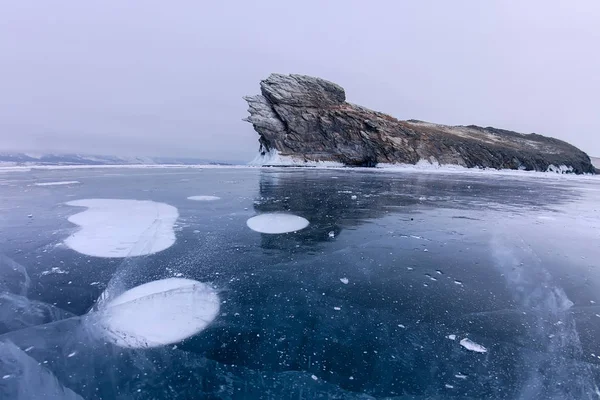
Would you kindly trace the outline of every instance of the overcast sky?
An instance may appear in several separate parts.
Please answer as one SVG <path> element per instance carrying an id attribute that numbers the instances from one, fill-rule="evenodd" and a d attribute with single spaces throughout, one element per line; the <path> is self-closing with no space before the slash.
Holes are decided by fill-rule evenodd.
<path id="1" fill-rule="evenodd" d="M 73 151 L 97 154 L 182 156 L 245 161 L 255 157 L 258 137 L 250 125 L 241 121 L 248 113 L 242 95 L 259 93 L 259 81 L 273 72 L 316 75 L 344 86 L 349 101 L 404 119 L 412 118 L 447 124 L 475 124 L 543 134 L 567 140 L 592 155 L 600 155 L 600 1 L 501 0 L 497 1 L 353 1 L 280 1 L 132 1 L 113 0 L 95 1 L 36 1 L 19 0 L 0 3 L 0 150 Z"/>

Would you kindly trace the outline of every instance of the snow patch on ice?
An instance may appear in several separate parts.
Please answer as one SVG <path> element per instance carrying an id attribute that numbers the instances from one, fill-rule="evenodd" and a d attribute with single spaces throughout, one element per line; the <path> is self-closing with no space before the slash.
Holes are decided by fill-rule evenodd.
<path id="1" fill-rule="evenodd" d="M 85 199 L 67 202 L 69 206 L 88 207 L 85 211 L 70 216 L 68 220 L 82 228 L 64 241 L 65 245 L 77 252 L 91 256 L 112 258 L 117 257 L 137 256 L 155 253 L 166 249 L 173 245 L 175 241 L 174 224 L 178 217 L 178 209 L 168 204 L 151 201 L 108 199 Z M 145 247 L 135 246 L 143 238 L 147 244 Z"/>
<path id="2" fill-rule="evenodd" d="M 345 278 L 340 278 L 340 280 L 342 283 L 347 285 L 349 283 L 349 279 L 344 277 Z"/>
<path id="3" fill-rule="evenodd" d="M 449 338 L 448 339 L 453 341 L 456 340 L 456 335 L 452 334 L 445 337 Z"/>
<path id="4" fill-rule="evenodd" d="M 460 341 L 460 345 L 467 349 L 468 350 L 480 353 L 486 353 L 488 350 L 483 346 L 467 338 L 465 338 Z"/>
<path id="5" fill-rule="evenodd" d="M 179 342 L 205 329 L 216 317 L 220 308 L 220 300 L 215 290 L 208 285 L 194 280 L 179 278 L 168 278 L 143 284 L 127 291 L 110 301 L 101 312 L 99 326 L 103 327 L 103 333 L 106 338 L 121 347 L 134 348 L 145 348 L 161 346 Z"/>
<path id="6" fill-rule="evenodd" d="M 293 232 L 301 230 L 305 228 L 309 225 L 309 221 L 304 218 L 292 214 L 278 213 L 267 213 L 258 215 L 247 220 L 247 226 L 254 231 L 269 234 L 277 234 Z"/>
<path id="7" fill-rule="evenodd" d="M 188 200 L 199 201 L 211 201 L 220 200 L 220 197 L 216 196 L 206 195 L 199 195 L 195 196 L 191 196 L 187 197 Z"/>
<path id="8" fill-rule="evenodd" d="M 57 267 L 53 267 L 49 270 L 44 271 L 39 275 L 44 276 L 52 274 L 67 274 L 70 272 L 68 271 L 60 269 L 62 268 Z"/>
<path id="9" fill-rule="evenodd" d="M 58 181 L 56 182 L 37 182 L 33 184 L 36 186 L 54 186 L 69 185 L 78 184 L 81 182 L 77 181 Z"/>

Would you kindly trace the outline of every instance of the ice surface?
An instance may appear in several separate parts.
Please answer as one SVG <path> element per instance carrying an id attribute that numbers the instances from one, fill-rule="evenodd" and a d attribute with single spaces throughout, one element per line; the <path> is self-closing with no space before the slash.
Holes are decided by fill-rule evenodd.
<path id="1" fill-rule="evenodd" d="M 485 347 L 481 345 L 476 343 L 468 338 L 465 338 L 460 341 L 460 345 L 467 349 L 468 350 L 475 352 L 481 353 L 485 353 L 488 351 Z"/>
<path id="2" fill-rule="evenodd" d="M 298 231 L 304 229 L 309 225 L 309 221 L 304 218 L 292 214 L 278 213 L 265 213 L 251 218 L 247 220 L 247 226 L 251 229 L 257 232 L 269 234 L 278 234 Z"/>
<path id="3" fill-rule="evenodd" d="M 61 188 L 47 204 L 27 203 L 19 190 L 37 179 L 31 176 L 1 201 L 6 210 L 17 210 L 14 220 L 8 211 L 0 215 L 11 229 L 0 236 L 7 252 L 31 265 L 32 283 L 29 293 L 52 304 L 80 304 L 83 313 L 105 287 L 116 287 L 101 308 L 85 316 L 7 333 L 0 340 L 9 340 L 24 350 L 66 386 L 86 399 L 170 398 L 441 398 L 454 395 L 458 398 L 518 398 L 575 399 L 592 398 L 599 371 L 588 353 L 600 354 L 594 346 L 598 307 L 589 307 L 591 298 L 600 303 L 592 278 L 598 251 L 588 241 L 599 238 L 597 208 L 581 210 L 579 178 L 548 173 L 542 188 L 534 179 L 462 175 L 437 177 L 430 174 L 346 171 L 249 169 L 234 171 L 239 182 L 254 175 L 257 185 L 231 185 L 232 171 L 175 172 L 130 171 L 141 177 L 113 178 L 85 180 L 85 191 L 136 198 L 134 193 L 172 181 L 168 191 L 144 192 L 148 199 L 163 201 L 172 197 L 183 203 L 188 195 L 228 193 L 244 202 L 225 202 L 211 213 L 186 221 L 190 231 L 211 233 L 183 238 L 169 250 L 150 257 L 132 257 L 134 264 L 119 266 L 122 260 L 92 259 L 51 245 L 64 231 L 64 212 L 76 213 L 85 210 L 52 206 L 64 196 Z M 204 331 L 181 344 L 139 349 L 116 346 L 114 340 L 84 321 L 100 321 L 112 299 L 145 282 L 180 274 L 202 282 L 209 280 L 227 291 L 218 316 Z M 244 208 L 254 198 L 256 213 L 292 211 L 312 223 L 297 235 L 259 235 L 244 229 Z M 507 233 L 506 249 L 515 251 L 521 240 L 535 248 L 541 261 L 508 253 L 494 257 L 495 236 Z M 540 242 L 528 228 L 542 215 L 554 215 L 556 221 L 542 220 L 550 229 L 540 231 Z M 488 353 L 475 353 L 458 344 L 466 336 L 488 347 Z M 178 179 L 206 174 L 207 181 L 192 191 Z M 83 172 L 56 172 L 44 174 L 47 181 L 71 180 Z M 596 183 L 585 183 L 585 196 L 599 195 Z M 70 274 L 38 277 L 55 266 Z M 351 201 L 350 194 L 338 194 L 339 189 L 352 189 L 361 202 Z M 558 286 L 564 284 L 572 301 L 578 307 L 571 307 Z M 424 207 L 417 202 L 422 195 L 431 203 Z M 116 307 L 133 307 L 139 299 Z M 330 231 L 344 240 L 328 239 Z M 423 280 L 425 272 L 439 281 Z M 444 337 L 456 333 L 455 343 Z M 34 221 L 24 218 L 29 213 L 36 215 Z"/>
<path id="4" fill-rule="evenodd" d="M 215 290 L 208 285 L 197 281 L 181 278 L 168 278 L 147 283 L 136 287 L 125 292 L 108 303 L 101 312 L 99 325 L 107 339 L 122 347 L 137 348 L 155 347 L 175 343 L 185 339 L 201 331 L 212 322 L 219 312 L 220 305 L 219 298 Z"/>
<path id="5" fill-rule="evenodd" d="M 64 242 L 68 247 L 83 254 L 99 257 L 116 257 L 137 256 L 155 253 L 166 249 L 173 245 L 176 239 L 173 226 L 178 217 L 178 212 L 176 208 L 167 204 L 151 201 L 110 199 L 86 199 L 67 202 L 69 206 L 87 207 L 87 210 L 68 217 L 69 221 L 81 227 L 81 229 L 67 238 Z M 143 248 L 134 246 L 143 239 L 149 244 Z"/>
<path id="6" fill-rule="evenodd" d="M 83 400 L 83 398 L 59 382 L 55 375 L 44 367 L 34 359 L 10 342 L 0 342 L 0 376 L 3 378 L 0 381 L 0 399 L 13 400 Z"/>
<path id="7" fill-rule="evenodd" d="M 37 182 L 33 184 L 36 186 L 56 186 L 67 185 L 78 184 L 81 182 L 77 181 L 57 181 L 55 182 Z"/>
<path id="8" fill-rule="evenodd" d="M 207 195 L 198 195 L 196 196 L 191 196 L 187 197 L 188 200 L 201 201 L 211 201 L 218 200 L 221 198 L 217 196 Z"/>

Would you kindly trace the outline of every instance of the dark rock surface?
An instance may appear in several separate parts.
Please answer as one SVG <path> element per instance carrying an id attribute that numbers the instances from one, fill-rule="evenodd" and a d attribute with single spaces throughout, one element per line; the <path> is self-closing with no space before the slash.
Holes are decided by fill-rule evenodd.
<path id="1" fill-rule="evenodd" d="M 308 76 L 272 74 L 260 84 L 262 94 L 243 98 L 248 102 L 250 116 L 245 120 L 251 123 L 259 134 L 260 153 L 265 156 L 276 154 L 291 163 L 330 161 L 342 163 L 348 166 L 374 166 L 380 163 L 392 163 L 415 164 L 422 159 L 435 163 L 475 167 L 545 171 L 563 165 L 571 168 L 574 173 L 596 173 L 588 155 L 566 142 L 536 134 L 522 134 L 506 130 L 473 126 L 447 126 L 414 120 L 402 121 L 385 114 L 346 102 L 344 88 L 322 79 Z"/>

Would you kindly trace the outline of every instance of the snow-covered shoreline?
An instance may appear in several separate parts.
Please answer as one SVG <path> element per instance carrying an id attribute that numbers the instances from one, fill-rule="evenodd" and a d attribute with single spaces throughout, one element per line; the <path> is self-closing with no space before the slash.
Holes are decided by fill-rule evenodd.
<path id="1" fill-rule="evenodd" d="M 341 165 L 324 163 L 275 164 L 271 165 L 224 165 L 202 164 L 195 165 L 165 164 L 160 165 L 154 164 L 118 165 L 51 165 L 29 166 L 0 166 L 0 173 L 13 172 L 28 172 L 34 170 L 70 170 L 131 169 L 301 169 L 381 172 L 392 173 L 423 173 L 456 174 L 496 175 L 505 176 L 530 177 L 544 177 L 548 178 L 559 177 L 570 179 L 599 179 L 600 175 L 593 175 L 589 174 L 579 175 L 564 172 L 564 168 L 557 167 L 558 172 L 546 171 L 548 172 L 505 169 L 500 170 L 487 168 L 469 168 L 456 165 L 442 165 L 423 162 L 416 164 L 379 164 L 375 167 L 349 167 Z"/>

